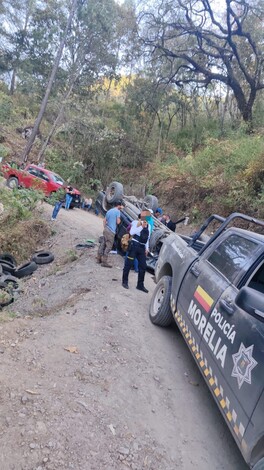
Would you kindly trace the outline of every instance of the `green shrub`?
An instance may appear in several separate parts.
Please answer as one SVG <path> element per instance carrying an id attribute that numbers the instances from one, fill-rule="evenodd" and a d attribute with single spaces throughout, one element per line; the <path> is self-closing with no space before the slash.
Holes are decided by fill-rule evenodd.
<path id="1" fill-rule="evenodd" d="M 12 101 L 11 97 L 7 95 L 0 91 L 0 122 L 3 123 L 7 123 L 10 119 L 12 115 Z"/>
<path id="2" fill-rule="evenodd" d="M 12 190 L 5 188 L 0 188 L 0 200 L 3 205 L 4 209 L 3 215 L 5 222 L 11 225 L 15 222 L 18 221 L 30 218 L 32 214 L 33 209 L 35 208 L 39 201 L 43 199 L 43 193 L 34 190 L 26 189 L 16 189 Z"/>
<path id="3" fill-rule="evenodd" d="M 0 144 L 0 163 L 2 159 L 6 157 L 9 153 L 9 149 L 2 144 Z"/>

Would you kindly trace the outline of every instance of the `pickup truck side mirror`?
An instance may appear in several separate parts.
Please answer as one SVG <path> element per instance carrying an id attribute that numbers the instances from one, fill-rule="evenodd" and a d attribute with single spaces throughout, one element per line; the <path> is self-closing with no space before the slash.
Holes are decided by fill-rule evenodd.
<path id="1" fill-rule="evenodd" d="M 236 305 L 246 312 L 252 315 L 256 316 L 256 315 L 264 319 L 264 294 L 253 289 L 245 286 L 238 293 L 235 301 Z"/>

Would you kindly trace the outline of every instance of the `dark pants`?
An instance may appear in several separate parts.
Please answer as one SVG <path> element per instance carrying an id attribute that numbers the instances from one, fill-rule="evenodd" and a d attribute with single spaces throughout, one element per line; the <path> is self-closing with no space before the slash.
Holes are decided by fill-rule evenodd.
<path id="1" fill-rule="evenodd" d="M 134 270 L 137 274 L 139 272 L 138 265 L 138 260 L 135 256 L 134 261 Z M 126 260 L 128 256 L 128 252 L 126 252 L 125 259 Z"/>
<path id="2" fill-rule="evenodd" d="M 133 266 L 135 257 L 138 261 L 138 280 L 137 287 L 144 287 L 144 282 L 146 267 L 146 258 L 145 249 L 146 251 L 145 245 L 132 241 L 129 248 L 127 258 L 125 259 L 125 263 L 123 271 L 123 276 L 122 281 L 124 284 L 128 284 L 128 278 L 130 270 Z"/>

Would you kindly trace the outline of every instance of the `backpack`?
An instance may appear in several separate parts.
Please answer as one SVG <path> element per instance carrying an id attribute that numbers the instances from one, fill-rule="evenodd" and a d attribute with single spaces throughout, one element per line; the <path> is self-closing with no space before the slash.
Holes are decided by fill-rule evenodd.
<path id="1" fill-rule="evenodd" d="M 131 237 L 129 233 L 127 233 L 123 235 L 121 239 L 121 247 L 124 252 L 127 252 L 128 250 L 129 244 Z"/>

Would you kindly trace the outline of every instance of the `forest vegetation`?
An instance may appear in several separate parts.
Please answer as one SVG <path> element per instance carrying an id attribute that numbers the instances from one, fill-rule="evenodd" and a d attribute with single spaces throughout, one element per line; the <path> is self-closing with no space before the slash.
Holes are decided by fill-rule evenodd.
<path id="1" fill-rule="evenodd" d="M 263 73 L 264 53 L 263 28 L 264 12 L 263 1 L 226 0 L 224 5 L 208 0 L 153 0 L 149 2 L 102 0 L 1 0 L 0 8 L 0 157 L 4 161 L 45 163 L 46 167 L 59 173 L 86 194 L 94 195 L 97 190 L 113 180 L 124 182 L 126 193 L 144 194 L 156 194 L 164 206 L 174 214 L 188 213 L 196 223 L 213 212 L 226 215 L 233 211 L 244 212 L 264 219 L 264 78 Z M 25 129 L 30 129 L 31 134 L 25 139 Z"/>

